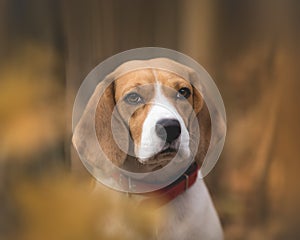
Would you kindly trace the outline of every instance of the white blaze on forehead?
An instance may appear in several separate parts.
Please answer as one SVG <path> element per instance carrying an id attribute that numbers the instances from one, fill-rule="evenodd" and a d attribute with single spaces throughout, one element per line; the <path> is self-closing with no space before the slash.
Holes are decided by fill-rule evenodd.
<path id="1" fill-rule="evenodd" d="M 176 143 L 179 150 L 179 154 L 184 157 L 189 157 L 190 153 L 189 146 L 189 134 L 182 117 L 180 115 L 174 105 L 165 97 L 161 88 L 161 84 L 157 78 L 156 72 L 154 69 L 153 72 L 156 81 L 155 86 L 155 92 L 153 101 L 151 103 L 152 105 L 148 114 L 143 123 L 140 145 L 135 147 L 135 151 L 136 155 L 140 160 L 142 162 L 146 162 L 148 158 L 150 158 L 156 154 L 160 152 L 165 145 L 165 141 L 158 137 L 155 131 L 155 127 L 157 122 L 162 119 L 176 119 L 179 121 L 181 128 L 181 134 L 179 138 Z"/>

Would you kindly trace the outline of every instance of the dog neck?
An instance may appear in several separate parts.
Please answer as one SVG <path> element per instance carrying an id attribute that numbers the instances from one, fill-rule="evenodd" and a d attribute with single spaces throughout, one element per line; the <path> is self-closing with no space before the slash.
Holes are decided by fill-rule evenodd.
<path id="1" fill-rule="evenodd" d="M 142 197 L 140 201 L 140 205 L 143 206 L 150 205 L 154 205 L 158 207 L 166 204 L 190 188 L 195 182 L 197 178 L 198 174 L 199 167 L 197 163 L 193 162 L 187 170 L 176 180 L 167 186 L 157 190 L 151 192 L 143 193 L 127 193 L 128 196 Z M 132 183 L 129 179 L 121 174 L 117 175 L 119 176 L 114 176 L 115 179 L 122 188 L 126 189 L 130 189 L 132 185 L 139 188 L 147 187 L 151 184 L 141 182 L 143 183 L 136 182 Z"/>

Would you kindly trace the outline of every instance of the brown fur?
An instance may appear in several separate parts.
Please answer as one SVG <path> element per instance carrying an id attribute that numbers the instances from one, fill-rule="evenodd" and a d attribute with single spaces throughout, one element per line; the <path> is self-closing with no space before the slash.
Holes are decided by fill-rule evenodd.
<path id="1" fill-rule="evenodd" d="M 110 130 L 111 126 L 112 117 L 114 117 L 115 122 L 119 125 L 114 127 L 124 131 L 125 127 L 123 121 L 119 116 L 115 114 L 113 116 L 113 110 L 115 105 L 114 94 L 114 83 L 112 83 L 105 91 L 103 95 L 102 95 L 96 108 L 95 123 L 96 134 L 102 149 L 108 158 L 112 160 L 115 165 L 119 166 L 124 163 L 126 157 L 126 153 L 121 150 L 117 145 Z M 127 135 L 126 130 L 125 130 L 124 134 Z M 124 140 L 127 141 L 127 139 Z"/>
<path id="2" fill-rule="evenodd" d="M 122 76 L 115 81 L 115 100 L 119 103 L 118 110 L 124 121 L 128 123 L 131 136 L 135 144 L 139 144 L 141 139 L 142 129 L 143 123 L 151 107 L 151 104 L 146 104 L 141 107 L 139 106 L 131 106 L 127 104 L 122 101 L 125 95 L 132 91 L 136 92 L 142 95 L 148 101 L 152 100 L 154 96 L 154 92 L 153 85 L 155 81 L 152 71 L 149 69 L 144 69 L 131 72 Z"/>
<path id="3" fill-rule="evenodd" d="M 193 110 L 193 107 L 192 109 L 194 99 L 193 88 L 189 81 L 188 81 L 177 75 L 173 73 L 167 72 L 168 71 L 155 70 L 157 74 L 157 79 L 162 85 L 162 92 L 175 107 L 183 119 L 187 127 L 188 127 L 189 123 L 188 124 L 189 118 Z M 186 101 L 176 101 L 176 97 L 175 99 L 173 95 L 177 93 L 179 89 L 183 88 L 184 87 L 189 88 L 192 94 Z M 200 101 L 202 101 L 201 95 L 200 97 Z"/>

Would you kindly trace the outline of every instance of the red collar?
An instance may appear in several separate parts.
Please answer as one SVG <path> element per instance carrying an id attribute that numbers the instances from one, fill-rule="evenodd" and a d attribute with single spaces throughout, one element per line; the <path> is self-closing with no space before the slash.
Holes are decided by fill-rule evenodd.
<path id="1" fill-rule="evenodd" d="M 150 205 L 154 203 L 156 207 L 157 206 L 161 206 L 169 202 L 174 199 L 178 196 L 183 193 L 194 184 L 197 178 L 199 167 L 197 163 L 193 162 L 183 175 L 182 175 L 175 181 L 169 185 L 161 189 L 146 193 L 137 193 L 137 195 L 142 195 L 148 197 L 140 203 L 141 206 Z M 122 185 L 128 181 L 122 181 L 120 182 L 121 178 L 120 177 L 119 181 Z"/>
<path id="2" fill-rule="evenodd" d="M 167 186 L 163 188 L 149 193 L 145 193 L 144 195 L 148 197 L 149 196 L 150 197 L 146 199 L 141 202 L 141 206 L 148 205 L 154 202 L 156 205 L 160 205 L 161 206 L 169 202 L 174 199 L 178 196 L 183 193 L 194 184 L 197 178 L 199 169 L 198 164 L 195 162 L 190 165 L 190 166 L 185 172 L 184 174 L 179 177 L 176 181 Z"/>

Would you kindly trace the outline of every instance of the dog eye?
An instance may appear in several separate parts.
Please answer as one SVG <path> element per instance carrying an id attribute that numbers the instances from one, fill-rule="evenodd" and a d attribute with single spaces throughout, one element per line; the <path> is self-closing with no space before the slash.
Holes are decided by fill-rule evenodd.
<path id="1" fill-rule="evenodd" d="M 135 105 L 140 104 L 144 102 L 143 98 L 138 94 L 136 93 L 130 93 L 126 95 L 124 100 L 129 104 L 131 105 Z"/>
<path id="2" fill-rule="evenodd" d="M 179 99 L 185 99 L 189 98 L 189 97 L 191 94 L 191 92 L 189 88 L 184 87 L 180 89 L 179 88 L 177 95 L 175 96 Z"/>

